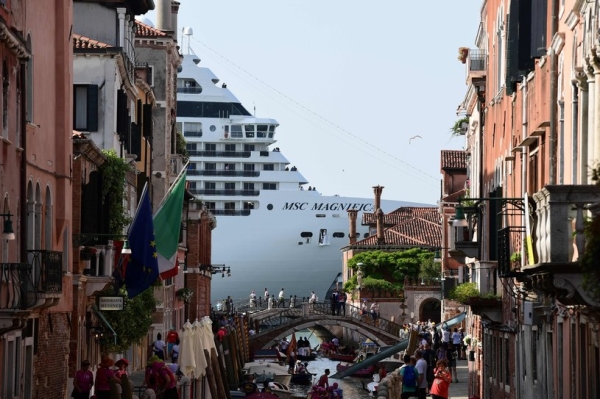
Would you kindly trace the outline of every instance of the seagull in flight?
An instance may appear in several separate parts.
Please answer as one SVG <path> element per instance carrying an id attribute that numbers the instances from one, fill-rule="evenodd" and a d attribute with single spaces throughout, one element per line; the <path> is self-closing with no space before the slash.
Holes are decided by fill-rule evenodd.
<path id="1" fill-rule="evenodd" d="M 414 139 L 419 138 L 423 138 L 419 135 L 416 135 L 412 137 L 409 139 L 409 144 L 411 144 L 411 141 Z"/>

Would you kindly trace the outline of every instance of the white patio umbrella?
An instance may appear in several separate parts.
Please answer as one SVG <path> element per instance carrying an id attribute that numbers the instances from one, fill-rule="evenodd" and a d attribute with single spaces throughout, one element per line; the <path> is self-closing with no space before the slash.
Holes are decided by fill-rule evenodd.
<path id="1" fill-rule="evenodd" d="M 181 335 L 180 350 L 180 354 L 178 360 L 180 371 L 187 377 L 191 376 L 196 367 L 196 362 L 194 354 L 195 344 L 195 336 L 196 332 L 193 328 L 191 323 L 188 321 L 183 325 L 183 329 Z"/>
<path id="2" fill-rule="evenodd" d="M 211 349 L 216 349 L 214 339 L 214 335 L 212 331 L 212 322 L 210 317 L 206 316 L 200 321 L 204 329 L 202 336 L 203 347 L 207 349 L 211 354 Z M 217 353 L 218 355 L 218 350 Z"/>
<path id="3" fill-rule="evenodd" d="M 195 378 L 199 378 L 206 375 L 206 370 L 207 364 L 206 359 L 204 353 L 203 335 L 204 333 L 203 328 L 200 322 L 196 320 L 193 325 L 194 331 L 194 339 L 195 345 L 193 354 L 195 359 L 195 363 L 194 374 Z"/>

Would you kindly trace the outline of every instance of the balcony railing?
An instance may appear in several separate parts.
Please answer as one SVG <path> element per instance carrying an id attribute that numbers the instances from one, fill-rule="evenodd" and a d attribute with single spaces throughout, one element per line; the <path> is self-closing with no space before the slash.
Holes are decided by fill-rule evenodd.
<path id="1" fill-rule="evenodd" d="M 258 196 L 260 192 L 259 190 L 228 190 L 206 189 L 189 189 L 195 195 L 199 195 L 222 196 Z"/>
<path id="2" fill-rule="evenodd" d="M 485 71 L 487 67 L 487 55 L 486 51 L 478 49 L 469 49 L 469 72 L 481 71 Z"/>
<path id="3" fill-rule="evenodd" d="M 177 89 L 177 93 L 188 94 L 200 94 L 202 91 L 202 87 L 178 87 Z"/>
<path id="4" fill-rule="evenodd" d="M 511 259 L 514 253 L 521 253 L 521 249 L 524 244 L 525 232 L 525 228 L 521 226 L 509 226 L 498 231 L 498 275 L 503 278 L 512 277 L 518 277 L 522 275 L 521 268 L 521 263 L 519 260 L 518 264 Z"/>
<path id="5" fill-rule="evenodd" d="M 34 305 L 37 301 L 35 297 L 35 291 L 31 290 L 34 285 L 32 273 L 32 266 L 25 263 L 0 263 L 0 310 L 11 310 L 26 309 Z"/>
<path id="6" fill-rule="evenodd" d="M 247 209 L 242 210 L 220 209 L 208 209 L 212 214 L 217 216 L 221 215 L 228 216 L 249 216 L 251 212 L 251 210 Z"/>
<path id="7" fill-rule="evenodd" d="M 227 170 L 229 171 L 221 170 L 222 171 L 214 170 L 198 170 L 188 169 L 187 174 L 189 176 L 214 176 L 237 177 L 260 177 L 260 171 L 237 171 Z"/>
<path id="8" fill-rule="evenodd" d="M 251 155 L 251 151 L 212 151 L 192 150 L 188 150 L 189 156 L 210 157 L 241 158 L 249 158 Z"/>
<path id="9" fill-rule="evenodd" d="M 62 293 L 62 252 L 42 250 L 29 250 L 27 253 L 29 263 L 32 267 L 33 280 L 35 289 L 40 293 Z"/>

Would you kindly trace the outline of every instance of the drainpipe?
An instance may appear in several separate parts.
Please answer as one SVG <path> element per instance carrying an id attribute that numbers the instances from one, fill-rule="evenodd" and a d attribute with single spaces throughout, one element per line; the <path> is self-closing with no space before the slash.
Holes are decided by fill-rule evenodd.
<path id="1" fill-rule="evenodd" d="M 548 179 L 548 184 L 552 185 L 556 184 L 557 178 L 557 138 L 558 140 L 556 115 L 557 111 L 557 86 L 556 77 L 557 79 L 556 56 L 554 50 L 550 49 L 548 53 L 548 57 L 550 62 L 550 125 L 549 148 L 549 159 L 550 163 Z"/>
<path id="2" fill-rule="evenodd" d="M 20 101 L 21 105 L 20 116 L 21 121 L 20 126 L 21 131 L 20 134 L 22 151 L 21 153 L 20 188 L 20 197 L 18 200 L 23 204 L 20 208 L 20 225 L 15 226 L 19 229 L 20 241 L 20 262 L 27 262 L 27 233 L 23 223 L 26 223 L 27 216 L 26 195 L 27 191 L 27 133 L 26 128 L 27 124 L 26 117 L 27 98 L 26 94 L 28 90 L 24 89 L 27 87 L 26 76 L 26 64 L 21 61 L 20 68 L 21 86 Z"/>
<path id="3" fill-rule="evenodd" d="M 579 125 L 579 120 L 581 120 L 581 136 L 579 140 L 580 151 L 578 167 L 574 168 L 574 174 L 576 177 L 578 172 L 579 179 L 574 179 L 574 183 L 583 184 L 581 185 L 587 184 L 587 145 L 588 129 L 587 122 L 589 117 L 588 114 L 588 96 L 589 92 L 587 84 L 587 75 L 582 71 L 576 71 L 576 81 L 575 83 L 579 90 L 575 94 L 581 102 L 573 103 L 577 110 L 574 114 L 573 127 L 574 125 L 573 131 L 576 132 Z"/>

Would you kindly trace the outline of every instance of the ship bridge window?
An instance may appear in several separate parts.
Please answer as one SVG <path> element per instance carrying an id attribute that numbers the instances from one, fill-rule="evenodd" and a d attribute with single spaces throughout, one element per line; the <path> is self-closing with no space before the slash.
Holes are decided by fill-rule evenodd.
<path id="1" fill-rule="evenodd" d="M 273 138 L 275 130 L 275 126 L 274 125 L 270 125 L 269 128 L 268 136 L 269 138 Z"/>
<path id="2" fill-rule="evenodd" d="M 257 137 L 260 138 L 265 138 L 267 137 L 268 125 L 257 125 Z"/>
<path id="3" fill-rule="evenodd" d="M 178 79 L 177 82 L 177 92 L 187 94 L 200 94 L 202 91 L 202 87 L 193 79 Z"/>
<path id="4" fill-rule="evenodd" d="M 276 190 L 277 188 L 276 183 L 263 183 L 262 185 L 262 189 L 265 190 Z"/>
<path id="5" fill-rule="evenodd" d="M 185 101 L 177 101 L 177 117 L 216 118 L 227 118 L 231 115 L 235 115 L 252 116 L 241 104 L 237 103 L 207 102 Z"/>
<path id="6" fill-rule="evenodd" d="M 254 138 L 255 136 L 255 125 L 246 125 L 244 126 L 245 134 L 246 138 Z"/>
<path id="7" fill-rule="evenodd" d="M 189 137 L 202 137 L 202 123 L 196 122 L 185 122 L 183 126 L 183 128 L 184 136 Z"/>
<path id="8" fill-rule="evenodd" d="M 344 238 L 345 236 L 346 235 L 342 232 L 334 232 L 333 235 L 334 238 Z"/>
<path id="9" fill-rule="evenodd" d="M 234 138 L 243 138 L 242 127 L 241 125 L 231 125 L 231 137 Z"/>
<path id="10" fill-rule="evenodd" d="M 321 229 L 319 235 L 319 246 L 326 246 L 330 245 L 330 238 L 328 234 L 327 229 Z"/>

